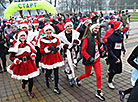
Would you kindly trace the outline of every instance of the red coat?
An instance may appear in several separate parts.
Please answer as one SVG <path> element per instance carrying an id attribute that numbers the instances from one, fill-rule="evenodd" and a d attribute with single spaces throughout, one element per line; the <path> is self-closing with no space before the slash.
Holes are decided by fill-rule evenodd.
<path id="1" fill-rule="evenodd" d="M 32 60 L 32 57 L 35 57 L 35 54 L 32 54 L 36 52 L 36 51 L 33 46 L 34 45 L 29 44 L 31 43 L 25 44 L 21 44 L 23 43 L 17 44 L 19 42 L 16 42 L 14 47 L 9 49 L 9 52 L 11 52 L 10 56 L 10 60 L 14 62 L 12 65 L 8 66 L 7 71 L 13 75 L 10 77 L 20 80 L 29 80 L 27 79 L 35 77 L 39 75 L 39 70 L 36 66 L 34 62 L 34 60 Z M 23 57 L 27 58 L 26 62 L 24 62 Z M 19 61 L 20 61 L 20 63 L 16 63 Z M 18 49 L 17 47 L 18 45 Z"/>
<path id="2" fill-rule="evenodd" d="M 63 66 L 64 64 L 63 60 L 60 54 L 58 53 L 60 52 L 55 53 L 55 54 L 49 50 L 47 49 L 51 46 L 55 47 L 54 48 L 58 46 L 60 44 L 59 39 L 51 36 L 50 38 L 44 37 L 40 40 L 40 53 L 44 54 L 39 64 L 39 66 L 41 66 L 43 68 L 48 69 L 52 69 Z"/>

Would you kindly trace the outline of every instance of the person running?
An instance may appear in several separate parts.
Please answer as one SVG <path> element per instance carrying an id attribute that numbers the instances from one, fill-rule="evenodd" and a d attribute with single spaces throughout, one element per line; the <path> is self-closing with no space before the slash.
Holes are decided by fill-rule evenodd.
<path id="1" fill-rule="evenodd" d="M 99 24 L 94 24 L 89 28 L 88 26 L 86 31 L 87 32 L 85 32 L 83 41 L 82 48 L 81 52 L 83 56 L 83 63 L 85 66 L 85 73 L 81 75 L 80 76 L 75 78 L 75 83 L 76 81 L 77 86 L 81 86 L 81 80 L 87 77 L 89 77 L 92 69 L 93 66 L 96 74 L 97 89 L 96 96 L 97 97 L 102 100 L 106 100 L 105 99 L 101 91 L 101 69 L 100 56 L 103 54 L 101 48 L 103 48 L 99 45 L 101 45 L 100 42 L 100 38 L 98 34 L 99 32 L 99 28 L 100 28 Z M 90 32 L 90 28 L 91 30 Z"/>
<path id="2" fill-rule="evenodd" d="M 138 76 L 138 45 L 132 52 L 127 61 L 128 61 L 129 64 L 133 67 L 131 79 L 132 85 L 133 86 L 137 85 L 136 84 L 136 80 L 138 82 L 137 80 L 138 78 L 137 74 Z M 133 88 L 130 88 L 126 90 L 119 90 L 120 98 L 120 99 L 122 102 L 125 96 L 126 95 L 130 93 L 131 93 L 131 92 Z"/>
<path id="3" fill-rule="evenodd" d="M 48 25 L 44 27 L 44 31 L 45 33 L 44 37 L 40 39 L 40 52 L 42 55 L 43 53 L 42 58 L 39 63 L 39 66 L 42 68 L 46 69 L 45 78 L 46 76 L 46 85 L 49 89 L 49 86 L 50 88 L 49 81 L 48 79 L 52 72 L 53 69 L 54 71 L 54 77 L 55 83 L 54 92 L 58 94 L 62 93 L 61 92 L 58 86 L 59 74 L 58 72 L 59 68 L 60 67 L 64 65 L 64 61 L 63 61 L 61 56 L 58 51 L 59 50 L 59 46 L 60 44 L 59 39 L 53 36 L 54 28 L 50 25 Z"/>
<path id="4" fill-rule="evenodd" d="M 71 22 L 69 22 L 65 24 L 65 31 L 62 32 L 57 35 L 57 36 L 61 42 L 61 46 L 63 49 L 63 54 L 65 66 L 65 71 L 64 71 L 66 75 L 69 80 L 70 85 L 72 86 L 74 85 L 74 81 L 73 80 L 75 77 L 74 67 L 73 64 L 74 66 L 77 62 L 77 57 L 76 53 L 77 49 L 76 51 L 78 45 L 80 44 L 80 40 L 79 39 L 80 33 L 75 30 L 73 30 L 73 23 Z"/>
<path id="5" fill-rule="evenodd" d="M 109 88 L 113 89 L 115 88 L 113 84 L 112 85 L 112 80 L 115 75 L 118 74 L 122 73 L 122 66 L 121 55 L 121 51 L 123 51 L 123 55 L 125 55 L 126 49 L 125 51 L 123 40 L 123 33 L 122 35 L 123 26 L 122 22 L 118 21 L 114 22 L 114 27 L 115 31 L 107 38 L 107 42 L 108 54 L 108 59 L 110 70 L 108 74 L 109 75 L 108 79 L 108 83 L 107 83 L 109 87 Z"/>
<path id="6" fill-rule="evenodd" d="M 35 55 L 36 51 L 33 45 L 29 42 L 27 42 L 27 36 L 25 32 L 24 31 L 20 31 L 18 35 L 18 37 L 17 41 L 13 47 L 9 49 L 10 55 L 10 60 L 13 61 L 13 64 L 9 65 L 7 69 L 7 70 L 12 76 L 10 77 L 20 80 L 22 80 L 22 88 L 25 89 L 26 84 L 29 83 L 28 86 L 28 95 L 33 98 L 34 96 L 33 92 L 32 94 L 33 82 L 33 78 L 39 75 L 39 71 L 34 62 L 35 60 L 36 55 L 35 57 Z"/>

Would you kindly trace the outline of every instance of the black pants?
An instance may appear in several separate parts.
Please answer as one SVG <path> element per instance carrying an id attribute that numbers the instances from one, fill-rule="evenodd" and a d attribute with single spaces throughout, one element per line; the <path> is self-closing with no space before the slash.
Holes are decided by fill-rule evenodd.
<path id="1" fill-rule="evenodd" d="M 135 86 L 134 86 L 128 99 L 127 102 L 138 102 L 138 79 L 135 83 Z"/>
<path id="2" fill-rule="evenodd" d="M 26 80 L 22 80 L 22 81 L 25 86 L 28 82 L 29 83 L 28 86 L 28 91 L 31 92 L 32 92 L 33 84 L 33 78 Z"/>
<path id="3" fill-rule="evenodd" d="M 37 45 L 35 48 L 37 51 L 36 56 L 36 60 L 35 60 L 37 68 L 39 68 L 39 63 L 41 59 L 41 56 L 40 49 Z"/>
<path id="4" fill-rule="evenodd" d="M 2 61 L 3 69 L 6 70 L 6 55 L 2 53 L 0 53 L 0 57 Z M 2 71 L 2 68 L 0 63 L 0 71 Z"/>
<path id="5" fill-rule="evenodd" d="M 59 68 L 57 68 L 53 69 L 54 71 L 54 75 L 55 87 L 58 87 L 58 82 L 59 78 L 58 71 Z M 46 76 L 46 82 L 48 82 L 48 78 L 52 73 L 52 69 L 50 69 L 51 70 L 46 69 L 45 78 Z"/>

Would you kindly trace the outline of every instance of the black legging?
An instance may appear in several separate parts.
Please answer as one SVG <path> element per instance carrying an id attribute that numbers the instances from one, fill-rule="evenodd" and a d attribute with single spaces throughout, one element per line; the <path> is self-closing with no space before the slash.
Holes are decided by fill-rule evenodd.
<path id="1" fill-rule="evenodd" d="M 2 53 L 2 54 L 0 53 L 0 57 L 2 61 L 3 69 L 6 70 L 6 55 Z M 0 69 L 1 71 L 2 69 Z M 1 63 L 0 66 L 1 66 Z M 2 68 L 2 67 L 1 67 Z"/>
<path id="2" fill-rule="evenodd" d="M 58 73 L 58 69 L 60 68 L 55 68 L 54 71 L 54 77 L 55 83 L 55 87 L 58 87 L 58 80 L 59 78 Z M 46 82 L 48 82 L 48 78 L 52 73 L 52 69 L 48 70 L 50 69 L 46 69 L 45 78 L 46 76 Z"/>
<path id="3" fill-rule="evenodd" d="M 41 57 L 40 48 L 36 46 L 35 48 L 37 51 L 36 56 L 36 60 L 35 60 L 37 68 L 39 68 L 39 63 L 41 59 Z"/>
<path id="4" fill-rule="evenodd" d="M 29 81 L 28 88 L 29 90 L 27 91 L 32 92 L 33 84 L 33 78 L 30 79 L 26 80 L 22 80 L 23 84 L 26 85 Z"/>

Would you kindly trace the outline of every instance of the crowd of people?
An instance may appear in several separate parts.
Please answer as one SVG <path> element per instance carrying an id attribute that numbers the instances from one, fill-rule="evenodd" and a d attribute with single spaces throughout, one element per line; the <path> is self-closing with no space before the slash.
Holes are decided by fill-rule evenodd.
<path id="1" fill-rule="evenodd" d="M 0 57 L 2 61 L 2 66 L 0 66 L 0 73 L 6 72 L 8 71 L 11 75 L 11 77 L 22 81 L 22 87 L 24 90 L 28 82 L 28 94 L 31 98 L 35 96 L 32 91 L 33 85 L 33 78 L 38 76 L 41 72 L 45 73 L 46 85 L 47 89 L 50 87 L 49 80 L 54 80 L 55 83 L 54 92 L 60 95 L 61 91 L 58 86 L 59 80 L 59 68 L 64 66 L 64 72 L 66 76 L 69 81 L 70 86 L 74 86 L 75 82 L 78 87 L 81 87 L 81 80 L 85 78 L 90 76 L 92 68 L 93 67 L 96 75 L 96 79 L 97 87 L 96 95 L 99 99 L 104 101 L 105 99 L 101 90 L 101 64 L 100 59 L 104 58 L 106 63 L 109 64 L 106 75 L 108 79 L 107 86 L 112 89 L 116 89 L 112 82 L 115 75 L 122 73 L 122 69 L 121 52 L 122 51 L 124 56 L 126 51 L 124 45 L 124 40 L 128 39 L 130 27 L 130 16 L 127 10 L 120 12 L 120 11 L 103 15 L 102 10 L 100 13 L 96 12 L 91 12 L 86 14 L 80 13 L 82 12 L 71 14 L 61 14 L 61 13 L 54 15 L 49 14 L 43 15 L 42 14 L 38 15 L 24 16 L 22 15 L 18 17 L 12 17 L 9 19 L 2 17 L 0 21 Z M 136 48 L 129 57 L 128 61 L 134 68 L 134 72 L 137 73 L 138 65 L 137 66 L 138 60 L 132 61 L 137 57 Z M 85 67 L 85 71 L 81 76 L 76 76 L 74 71 L 78 64 L 82 58 L 82 63 Z M 13 63 L 6 68 L 6 55 L 9 55 L 10 59 Z M 119 92 L 120 96 L 120 100 L 123 100 L 126 93 L 126 91 L 120 90 Z M 137 79 L 136 74 L 133 74 L 133 84 L 134 86 Z M 134 96 L 132 94 L 128 102 L 132 102 L 131 100 Z M 128 93 L 132 92 L 134 88 L 130 88 Z M 54 69 L 54 79 L 51 74 Z"/>

